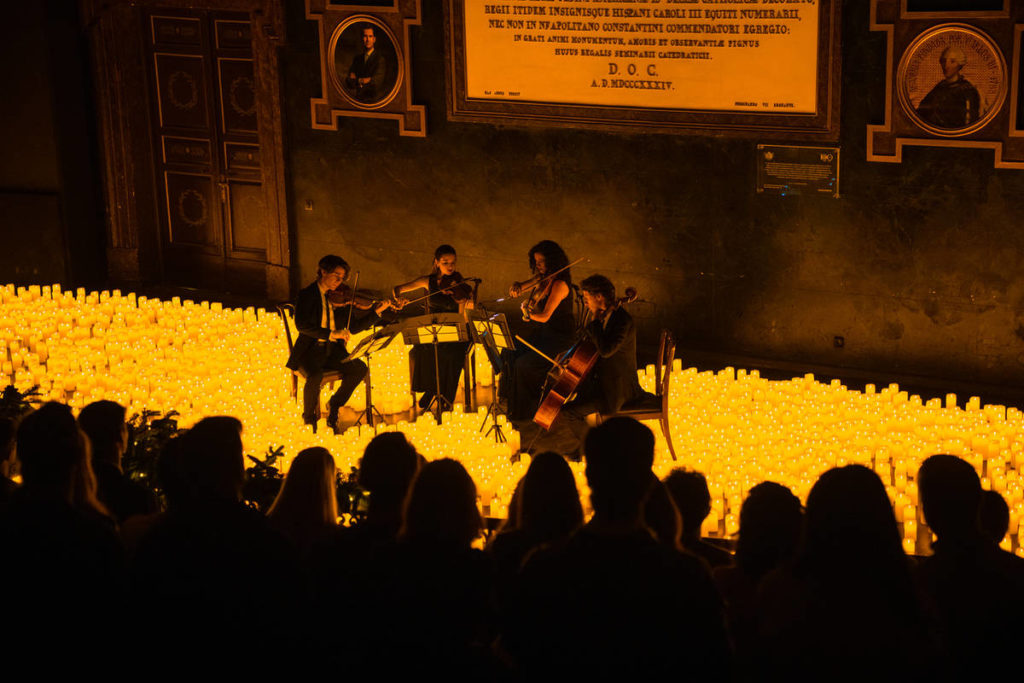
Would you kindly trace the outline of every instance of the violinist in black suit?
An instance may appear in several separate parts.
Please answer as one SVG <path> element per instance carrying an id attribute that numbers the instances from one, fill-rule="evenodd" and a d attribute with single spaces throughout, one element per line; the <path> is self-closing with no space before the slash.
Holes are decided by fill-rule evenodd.
<path id="1" fill-rule="evenodd" d="M 637 376 L 636 343 L 636 329 L 632 316 L 619 304 L 613 283 L 604 275 L 592 275 L 580 283 L 586 306 L 593 319 L 584 327 L 584 338 L 595 345 L 599 356 L 593 369 L 580 385 L 575 399 L 565 404 L 561 412 L 562 421 L 581 444 L 586 430 L 586 417 L 593 413 L 609 414 L 617 412 L 625 403 L 644 395 Z"/>
<path id="2" fill-rule="evenodd" d="M 295 305 L 295 320 L 298 336 L 286 365 L 289 369 L 302 371 L 306 379 L 303 395 L 303 419 L 306 424 L 317 425 L 320 384 L 326 371 L 341 372 L 341 385 L 330 399 L 327 425 L 337 433 L 338 427 L 338 410 L 347 402 L 366 374 L 367 366 L 360 360 L 343 362 L 348 355 L 346 344 L 352 333 L 364 330 L 379 321 L 380 313 L 391 304 L 386 301 L 377 304 L 372 315 L 354 319 L 349 327 L 344 327 L 350 315 L 346 307 L 337 307 L 331 303 L 329 293 L 346 280 L 350 269 L 348 264 L 340 256 L 328 255 L 319 260 L 317 280 L 299 292 Z"/>

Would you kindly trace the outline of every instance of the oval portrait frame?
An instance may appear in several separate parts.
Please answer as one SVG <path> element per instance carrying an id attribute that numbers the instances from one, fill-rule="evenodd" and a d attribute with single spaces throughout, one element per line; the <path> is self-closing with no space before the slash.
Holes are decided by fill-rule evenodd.
<path id="1" fill-rule="evenodd" d="M 936 26 L 923 32 L 913 40 L 901 56 L 897 72 L 897 95 L 904 113 L 918 126 L 932 135 L 949 138 L 962 137 L 977 131 L 989 124 L 1002 108 L 1006 100 L 1008 85 L 1006 61 L 998 45 L 987 34 L 968 24 L 949 23 Z M 937 64 L 938 56 L 947 45 L 968 45 L 975 57 L 981 56 L 984 64 L 972 66 L 973 59 L 969 59 L 964 69 L 971 67 L 969 74 L 984 77 L 976 82 L 968 79 L 979 93 L 981 105 L 987 105 L 976 121 L 962 127 L 954 128 L 939 127 L 923 119 L 917 111 L 917 105 L 927 91 L 942 80 L 940 68 L 937 81 L 934 74 L 938 67 L 924 68 L 925 72 L 932 71 L 932 78 L 923 84 L 922 64 L 932 63 Z"/>
<path id="2" fill-rule="evenodd" d="M 363 110 L 373 110 L 380 109 L 388 105 L 397 95 L 404 81 L 405 60 L 402 51 L 402 47 L 390 27 L 372 15 L 360 14 L 350 16 L 336 27 L 330 39 L 327 62 L 332 83 L 336 89 L 353 107 Z M 350 95 L 339 75 L 337 68 L 336 50 L 341 37 L 352 25 L 370 23 L 390 40 L 396 55 L 396 76 L 394 84 L 390 91 L 380 99 L 373 102 L 361 102 Z"/>

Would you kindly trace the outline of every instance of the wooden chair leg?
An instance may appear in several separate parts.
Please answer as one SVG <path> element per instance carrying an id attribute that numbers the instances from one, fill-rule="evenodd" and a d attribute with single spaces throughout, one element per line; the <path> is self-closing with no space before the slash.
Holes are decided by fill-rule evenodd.
<path id="1" fill-rule="evenodd" d="M 660 420 L 662 431 L 665 438 L 673 461 L 677 461 L 677 457 L 675 452 L 670 429 L 667 417 L 663 416 Z"/>

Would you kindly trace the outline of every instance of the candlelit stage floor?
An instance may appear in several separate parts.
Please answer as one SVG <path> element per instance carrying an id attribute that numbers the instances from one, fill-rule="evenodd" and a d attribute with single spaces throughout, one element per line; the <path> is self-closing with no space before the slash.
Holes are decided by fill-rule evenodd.
<path id="1" fill-rule="evenodd" d="M 0 375 L 22 390 L 38 384 L 46 399 L 66 401 L 76 409 L 101 398 L 116 400 L 135 412 L 177 410 L 186 426 L 207 415 L 231 414 L 244 421 L 246 452 L 259 456 L 275 445 L 285 447 L 285 465 L 302 448 L 319 445 L 330 449 L 342 469 L 355 466 L 366 443 L 379 429 L 401 429 L 427 458 L 453 457 L 462 461 L 476 481 L 483 506 L 500 517 L 529 458 L 511 463 L 520 446 L 519 432 L 506 429 L 507 443 L 498 443 L 481 428 L 487 403 L 483 399 L 478 412 L 467 413 L 461 404 L 438 425 L 429 413 L 409 422 L 408 350 L 399 339 L 371 359 L 374 405 L 389 418 L 375 428 L 357 426 L 336 437 L 323 428 L 315 434 L 303 425 L 284 362 L 287 352 L 283 326 L 277 313 L 254 309 L 228 309 L 216 303 L 151 299 L 121 292 L 62 291 L 58 286 L 22 288 L 0 286 Z M 788 485 L 803 500 L 820 473 L 838 464 L 859 463 L 872 467 L 885 482 L 910 551 L 923 549 L 928 535 L 919 521 L 915 475 L 920 462 L 931 453 L 956 453 L 976 465 L 985 486 L 999 491 L 1012 507 L 1011 529 L 1003 545 L 1023 555 L 1018 519 L 1024 510 L 1024 415 L 1019 410 L 954 396 L 924 401 L 893 385 L 851 391 L 837 380 L 825 384 L 808 375 L 786 380 L 768 380 L 756 372 L 728 367 L 714 372 L 682 367 L 677 359 L 671 378 L 671 432 L 679 462 L 672 462 L 660 430 L 656 426 L 656 472 L 661 476 L 680 464 L 706 473 L 712 493 L 712 513 L 704 526 L 707 533 L 730 535 L 737 531 L 739 507 L 748 488 L 767 479 Z M 492 384 L 491 370 L 481 352 L 476 361 L 477 382 L 486 391 Z M 573 466 L 585 502 L 588 495 L 581 465 Z M 639 373 L 644 388 L 653 389 L 653 367 Z M 356 411 L 364 409 L 365 396 L 360 388 L 350 404 Z"/>

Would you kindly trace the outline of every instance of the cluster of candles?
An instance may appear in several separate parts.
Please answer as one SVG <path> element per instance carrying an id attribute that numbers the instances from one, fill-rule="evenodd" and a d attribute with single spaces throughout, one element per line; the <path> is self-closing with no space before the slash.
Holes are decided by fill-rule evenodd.
<path id="1" fill-rule="evenodd" d="M 408 347 L 398 338 L 370 358 L 373 404 L 381 413 L 395 417 L 374 426 L 355 426 L 336 436 L 326 429 L 313 431 L 302 423 L 290 373 L 283 365 L 287 355 L 286 329 L 277 313 L 255 308 L 232 309 L 216 303 L 148 298 L 131 293 L 67 291 L 58 286 L 0 286 L 0 385 L 8 383 L 23 391 L 37 385 L 44 399 L 66 402 L 76 411 L 99 398 L 118 401 L 131 413 L 176 411 L 185 428 L 208 415 L 228 414 L 243 420 L 246 451 L 258 457 L 274 446 L 285 446 L 284 468 L 302 448 L 326 446 L 344 473 L 356 467 L 367 442 L 381 430 L 401 430 L 426 458 L 454 457 L 463 463 L 476 482 L 482 510 L 491 517 L 504 517 L 515 485 L 529 465 L 529 455 L 519 453 L 520 437 L 502 417 L 488 416 L 486 405 L 471 413 L 458 403 L 437 422 L 429 412 L 412 421 L 395 418 L 409 414 L 414 398 L 409 389 Z M 766 380 L 756 372 L 726 368 L 718 372 L 683 369 L 678 358 L 671 369 L 670 426 L 678 461 L 672 460 L 657 422 L 650 424 L 656 435 L 655 473 L 662 477 L 679 465 L 705 473 L 711 490 L 712 510 L 704 525 L 705 536 L 733 536 L 738 530 L 740 505 L 752 485 L 768 480 L 786 485 L 803 501 L 817 478 L 830 467 L 856 463 L 871 467 L 885 483 L 909 553 L 925 551 L 931 537 L 920 516 L 915 476 L 923 459 L 937 452 L 958 455 L 976 467 L 984 488 L 1000 492 L 1010 506 L 1010 529 L 1001 546 L 1024 557 L 1024 531 L 1018 523 L 1024 508 L 1024 413 L 1013 407 L 984 405 L 972 397 L 961 408 L 954 394 L 925 402 L 894 385 L 851 390 L 836 380 L 826 384 L 809 375 L 786 381 Z M 476 383 L 491 386 L 494 376 L 484 353 L 475 353 Z M 585 507 L 590 497 L 581 464 L 572 465 Z M 652 392 L 656 383 L 653 365 L 639 371 L 641 385 Z M 362 386 L 348 404 L 356 411 L 366 408 Z M 506 442 L 487 433 L 496 418 Z"/>

